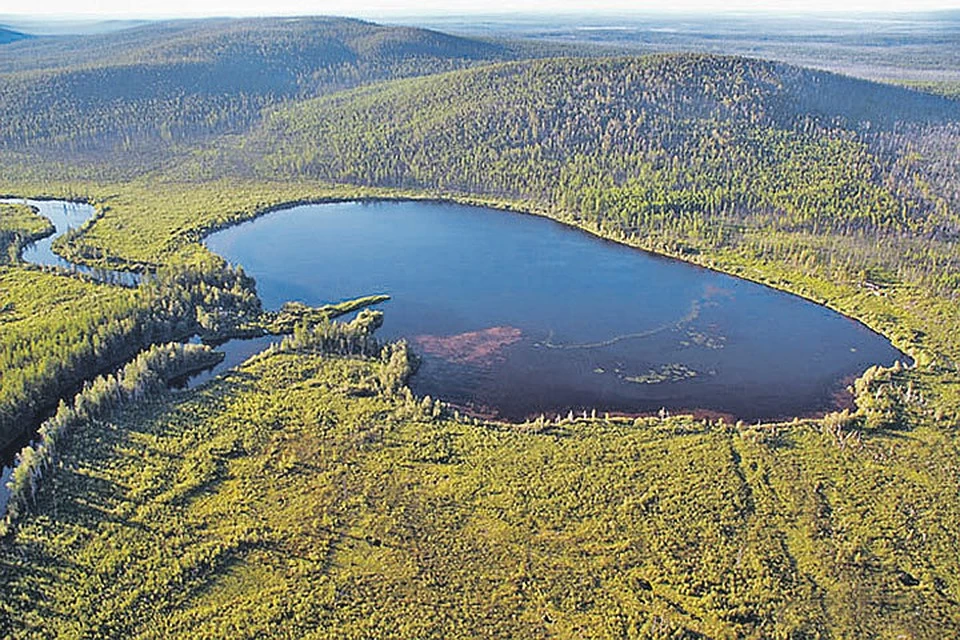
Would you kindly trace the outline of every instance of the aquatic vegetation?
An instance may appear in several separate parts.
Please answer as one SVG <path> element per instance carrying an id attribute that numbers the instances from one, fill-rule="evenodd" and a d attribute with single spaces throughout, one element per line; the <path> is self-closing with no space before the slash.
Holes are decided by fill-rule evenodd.
<path id="1" fill-rule="evenodd" d="M 725 335 L 720 335 L 715 332 L 708 333 L 691 328 L 687 330 L 686 339 L 680 342 L 682 346 L 694 345 L 708 349 L 715 350 L 723 349 L 727 339 Z"/>
<path id="2" fill-rule="evenodd" d="M 620 342 L 631 340 L 638 340 L 654 336 L 667 331 L 672 331 L 681 329 L 698 318 L 701 311 L 701 300 L 695 300 L 691 303 L 689 312 L 675 321 L 665 323 L 647 330 L 614 336 L 605 340 L 589 343 L 576 344 L 554 342 L 554 335 L 552 330 L 545 340 L 539 344 L 550 349 L 576 350 L 581 349 L 597 349 L 612 346 Z"/>
<path id="3" fill-rule="evenodd" d="M 638 375 L 620 375 L 621 379 L 632 383 L 653 385 L 657 384 L 677 382 L 694 378 L 701 374 L 682 363 L 669 363 L 661 366 L 655 369 L 648 370 L 646 373 Z"/>

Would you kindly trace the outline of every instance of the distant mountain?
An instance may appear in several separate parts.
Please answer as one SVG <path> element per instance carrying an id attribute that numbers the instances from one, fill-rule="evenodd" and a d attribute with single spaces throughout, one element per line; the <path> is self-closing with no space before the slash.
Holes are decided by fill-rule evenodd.
<path id="1" fill-rule="evenodd" d="M 105 20 L 94 17 L 87 17 L 63 18 L 38 16 L 30 17 L 0 13 L 0 21 L 9 29 L 38 37 L 44 36 L 94 35 L 118 31 L 148 24 L 153 21 L 141 19 L 117 19 Z"/>
<path id="2" fill-rule="evenodd" d="M 279 18 L 238 20 L 222 19 L 158 23 L 101 35 L 39 38 L 13 46 L 0 60 L 0 148 L 16 150 L 41 147 L 76 152 L 149 147 L 150 142 L 173 143 L 216 132 L 239 131 L 257 119 L 263 107 L 285 101 L 315 96 L 379 80 L 441 72 L 514 56 L 505 46 L 408 27 L 386 27 L 357 20 L 337 18 Z"/>
<path id="3" fill-rule="evenodd" d="M 472 59 L 486 59 L 503 56 L 506 50 L 501 46 L 424 29 L 385 26 L 354 19 L 335 17 L 304 17 L 300 18 L 260 18 L 238 19 L 220 18 L 155 22 L 100 34 L 55 36 L 35 39 L 0 59 L 0 72 L 24 71 L 82 66 L 126 65 L 142 63 L 208 61 L 216 57 L 246 55 L 267 60 L 286 60 L 291 53 L 300 53 L 313 60 L 334 48 L 346 56 L 412 56 Z"/>
<path id="4" fill-rule="evenodd" d="M 0 45 L 29 38 L 30 36 L 22 33 L 1 27 L 0 28 Z"/>

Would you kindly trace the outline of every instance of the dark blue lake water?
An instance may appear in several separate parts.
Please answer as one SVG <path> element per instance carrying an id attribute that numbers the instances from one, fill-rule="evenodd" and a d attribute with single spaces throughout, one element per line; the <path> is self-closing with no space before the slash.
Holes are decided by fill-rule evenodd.
<path id="1" fill-rule="evenodd" d="M 280 211 L 209 236 L 206 246 L 255 276 L 264 304 L 272 309 L 291 299 L 317 305 L 370 294 L 389 293 L 381 337 L 409 339 L 424 361 L 412 383 L 413 389 L 481 413 L 508 419 L 585 409 L 629 413 L 695 411 L 716 412 L 747 420 L 784 418 L 834 409 L 849 379 L 874 364 L 906 358 L 883 337 L 830 310 L 773 289 L 604 241 L 546 219 L 473 207 L 429 202 L 357 202 L 302 206 Z"/>

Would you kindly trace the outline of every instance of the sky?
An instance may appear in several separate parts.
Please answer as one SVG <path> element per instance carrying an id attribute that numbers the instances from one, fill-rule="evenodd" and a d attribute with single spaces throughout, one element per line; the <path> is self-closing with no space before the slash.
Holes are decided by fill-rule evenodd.
<path id="1" fill-rule="evenodd" d="M 430 15 L 452 15 L 526 13 L 600 13 L 747 11 L 791 13 L 836 12 L 912 12 L 942 9 L 960 9 L 960 0 L 770 0 L 763 2 L 756 0 L 594 0 L 500 0 L 491 4 L 472 0 L 353 0 L 347 3 L 342 0 L 32 0 L 0 0 L 0 15 L 50 17 L 143 18 L 165 17 L 288 15 L 346 15 L 362 17 Z"/>

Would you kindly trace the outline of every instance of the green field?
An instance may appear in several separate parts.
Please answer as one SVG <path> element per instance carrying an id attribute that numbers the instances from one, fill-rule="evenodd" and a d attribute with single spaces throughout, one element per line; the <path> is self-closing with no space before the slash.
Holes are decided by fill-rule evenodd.
<path id="1" fill-rule="evenodd" d="M 22 523 L 0 552 L 5 578 L 3 617 L 23 637 L 380 637 L 387 636 L 620 637 L 628 635 L 663 637 L 808 637 L 823 634 L 845 637 L 931 637 L 960 630 L 954 596 L 957 592 L 957 442 L 951 433 L 926 427 L 843 442 L 811 421 L 753 429 L 674 418 L 627 421 L 580 420 L 515 426 L 478 424 L 434 417 L 432 406 L 381 390 L 381 361 L 282 352 L 264 357 L 217 382 L 119 413 L 76 434 L 56 473 L 38 495 L 38 515 Z"/>

